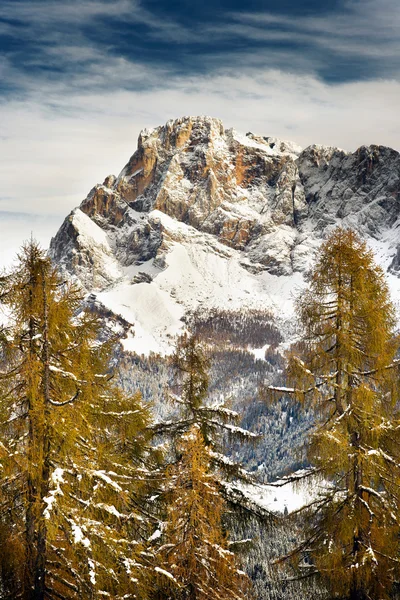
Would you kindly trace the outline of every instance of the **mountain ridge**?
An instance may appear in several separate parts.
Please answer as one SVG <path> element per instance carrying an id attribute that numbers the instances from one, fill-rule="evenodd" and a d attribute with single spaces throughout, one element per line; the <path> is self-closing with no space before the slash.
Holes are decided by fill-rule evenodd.
<path id="1" fill-rule="evenodd" d="M 304 286 L 304 276 L 322 240 L 338 224 L 353 227 L 368 240 L 380 263 L 389 272 L 395 291 L 400 260 L 400 153 L 383 146 L 361 146 L 354 154 L 332 147 L 313 145 L 303 150 L 293 143 L 224 128 L 221 120 L 208 117 L 183 117 L 151 130 L 144 130 L 139 136 L 138 147 L 118 176 L 108 176 L 102 184 L 94 187 L 80 206 L 67 217 L 50 246 L 51 258 L 88 290 L 97 293 L 101 301 L 135 325 L 136 342 L 126 343 L 126 349 L 167 352 L 187 313 L 219 307 L 237 310 L 261 306 L 287 318 L 292 316 L 293 290 Z M 150 310 L 162 316 L 152 320 L 145 312 Z"/>

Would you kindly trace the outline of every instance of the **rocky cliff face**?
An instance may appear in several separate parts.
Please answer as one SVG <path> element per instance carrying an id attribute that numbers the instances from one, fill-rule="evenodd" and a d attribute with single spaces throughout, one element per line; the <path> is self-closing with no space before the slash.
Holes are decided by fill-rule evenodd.
<path id="1" fill-rule="evenodd" d="M 199 286 L 197 302 L 203 297 L 197 274 L 204 281 L 219 275 L 210 267 L 201 266 L 199 257 L 205 252 L 209 262 L 223 260 L 219 268 L 221 275 L 230 264 L 230 284 L 218 281 L 229 299 L 235 273 L 236 299 L 239 303 L 256 288 L 258 299 L 262 289 L 271 295 L 271 285 L 278 285 L 273 276 L 292 277 L 306 269 L 322 238 L 338 223 L 353 227 L 368 238 L 381 256 L 384 266 L 394 271 L 399 269 L 400 154 L 389 148 L 378 146 L 362 147 L 352 154 L 335 148 L 312 146 L 303 150 L 294 144 L 249 133 L 242 135 L 232 130 L 225 130 L 220 120 L 207 117 L 186 117 L 140 134 L 137 149 L 118 177 L 108 176 L 103 184 L 94 187 L 79 208 L 69 215 L 51 244 L 51 253 L 55 261 L 80 280 L 86 289 L 103 291 L 119 285 L 144 271 L 155 282 L 171 263 L 179 245 L 184 249 L 180 261 L 184 273 L 195 271 L 193 287 Z M 176 285 L 166 281 L 160 287 L 188 309 L 189 283 Z M 204 302 L 211 302 L 216 290 L 212 287 Z"/>

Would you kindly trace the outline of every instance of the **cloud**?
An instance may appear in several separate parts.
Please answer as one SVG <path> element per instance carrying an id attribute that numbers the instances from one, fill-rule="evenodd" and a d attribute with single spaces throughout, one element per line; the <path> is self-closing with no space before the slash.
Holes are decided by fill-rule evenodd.
<path id="1" fill-rule="evenodd" d="M 12 44 L 7 54 L 9 60 L 21 73 L 35 75 L 61 80 L 66 79 L 88 76 L 87 86 L 101 84 L 100 78 L 90 79 L 97 66 L 120 59 L 165 67 L 173 73 L 194 70 L 202 73 L 227 66 L 237 59 L 252 67 L 262 60 L 267 60 L 269 67 L 317 74 L 324 79 L 346 80 L 398 76 L 400 69 L 400 5 L 398 0 L 344 0 L 329 10 L 322 7 L 314 14 L 303 14 L 290 15 L 267 11 L 259 12 L 244 11 L 226 13 L 208 10 L 209 18 L 196 20 L 183 25 L 177 13 L 160 17 L 154 7 L 150 10 L 139 0 L 73 0 L 63 3 L 53 0 L 5 0 L 2 5 L 8 18 L 2 25 L 9 39 L 20 40 L 23 44 Z"/>
<path id="2" fill-rule="evenodd" d="M 112 31 L 118 23 L 126 25 L 142 25 L 148 28 L 149 32 L 143 31 L 143 36 L 147 33 L 154 37 L 159 37 L 164 40 L 179 43 L 196 41 L 195 33 L 172 18 L 165 17 L 161 18 L 146 8 L 140 0 L 116 0 L 111 3 L 107 0 L 72 0 L 62 3 L 58 0 L 14 1 L 6 0 L 2 2 L 3 14 L 8 16 L 8 20 L 0 25 L 5 34 L 12 36 L 20 36 L 23 31 L 25 41 L 29 39 L 39 42 L 46 42 L 57 41 L 61 32 L 67 35 L 70 39 L 84 37 L 91 39 L 98 37 L 100 42 L 103 33 Z M 42 50 L 46 51 L 45 46 Z"/>
<path id="3" fill-rule="evenodd" d="M 45 248 L 48 246 L 50 238 L 62 223 L 61 219 L 56 217 L 41 215 L 21 213 L 13 213 L 0 211 L 0 269 L 10 266 L 15 260 L 20 248 L 24 241 L 29 240 L 31 235 Z"/>
<path id="4" fill-rule="evenodd" d="M 138 6 L 134 0 L 114 0 L 111 7 L 109 0 L 71 0 L 61 3 L 57 0 L 22 0 L 17 1 L 13 0 L 3 0 L 2 5 L 3 5 L 4 13 L 11 21 L 21 21 L 22 23 L 37 24 L 43 29 L 46 29 L 49 24 L 53 25 L 54 23 L 79 24 L 83 22 L 100 16 L 121 15 L 128 14 Z"/>
<path id="5" fill-rule="evenodd" d="M 400 27 L 400 5 L 398 0 L 348 0 L 342 3 L 341 11 L 336 8 L 318 15 L 290 16 L 267 12 L 241 12 L 231 13 L 231 22 L 221 31 L 221 35 L 230 36 L 238 36 L 251 40 L 258 40 L 266 42 L 291 42 L 302 46 L 305 52 L 314 53 L 316 49 L 332 52 L 350 59 L 356 57 L 363 59 L 386 59 L 387 62 L 373 65 L 374 70 L 378 68 L 398 74 L 400 70 L 400 39 L 398 34 Z M 357 74 L 353 72 L 353 77 L 357 79 Z"/>
<path id="6" fill-rule="evenodd" d="M 102 181 L 109 172 L 118 173 L 135 149 L 137 136 L 141 128 L 163 124 L 167 119 L 189 114 L 209 114 L 222 118 L 227 126 L 263 134 L 292 139 L 305 146 L 313 142 L 353 149 L 362 144 L 374 143 L 391 145 L 400 149 L 400 125 L 397 117 L 400 83 L 388 80 L 329 85 L 312 76 L 295 75 L 269 69 L 238 72 L 231 69 L 204 76 L 164 77 L 164 85 L 151 89 L 125 90 L 113 79 L 114 85 L 100 94 L 72 89 L 48 98 L 52 90 L 45 88 L 28 100 L 6 102 L 2 108 L 4 123 L 0 145 L 3 160 L 0 165 L 3 198 L 0 202 L 0 210 L 46 213 L 63 215 L 79 203 L 94 184 Z"/>
<path id="7" fill-rule="evenodd" d="M 352 151 L 361 144 L 384 144 L 400 149 L 400 126 L 398 117 L 400 5 L 397 0 L 347 0 L 340 10 L 294 17 L 265 11 L 261 13 L 240 12 L 219 15 L 211 22 L 193 22 L 184 26 L 173 16 L 162 19 L 137 0 L 94 1 L 72 0 L 63 3 L 53 0 L 5 0 L 2 5 L 9 18 L 0 25 L 0 30 L 12 43 L 0 61 L 0 77 L 2 125 L 0 139 L 1 163 L 0 234 L 9 246 L 19 230 L 25 238 L 31 222 L 39 230 L 42 241 L 49 240 L 62 218 L 85 197 L 92 186 L 111 172 L 118 173 L 134 151 L 140 129 L 159 125 L 182 115 L 208 114 L 222 119 L 226 127 L 294 140 L 304 146 L 314 143 L 339 146 Z M 143 45 L 138 49 L 132 44 L 137 37 Z M 37 216 L 19 218 L 9 212 Z M 128 49 L 121 42 L 125 35 Z M 150 47 L 155 54 L 146 55 Z"/>

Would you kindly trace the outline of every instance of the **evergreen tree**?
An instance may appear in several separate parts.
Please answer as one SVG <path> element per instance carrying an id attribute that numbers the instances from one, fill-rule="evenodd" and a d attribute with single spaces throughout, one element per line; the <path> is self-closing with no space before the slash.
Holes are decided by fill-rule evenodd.
<path id="1" fill-rule="evenodd" d="M 154 431 L 158 433 L 168 432 L 177 435 L 190 430 L 193 425 L 199 426 L 210 455 L 210 459 L 216 471 L 220 470 L 228 477 L 238 477 L 249 480 L 249 476 L 239 464 L 225 455 L 226 440 L 255 442 L 260 436 L 239 426 L 240 415 L 226 406 L 224 402 L 212 405 L 207 402 L 209 379 L 208 372 L 210 364 L 206 348 L 195 333 L 185 333 L 178 340 L 171 362 L 175 375 L 175 382 L 168 397 L 181 408 L 179 418 L 167 424 L 160 423 L 154 427 Z"/>
<path id="2" fill-rule="evenodd" d="M 242 510 L 264 513 L 256 507 L 234 483 L 237 477 L 250 482 L 251 477 L 239 464 L 224 453 L 228 439 L 244 439 L 253 441 L 259 437 L 238 426 L 239 415 L 221 403 L 212 405 L 208 404 L 208 370 L 210 365 L 205 346 L 195 334 L 185 334 L 179 339 L 171 361 L 175 374 L 175 383 L 169 396 L 180 408 L 179 414 L 175 420 L 155 425 L 152 429 L 159 434 L 169 434 L 175 443 L 160 497 L 168 507 L 161 514 L 162 523 L 156 538 L 157 544 L 153 550 L 156 570 L 160 575 L 155 595 L 157 599 L 175 598 L 181 600 L 215 598 L 242 598 L 248 586 L 248 581 L 243 573 L 238 572 L 234 555 L 228 550 L 222 530 L 221 518 L 224 512 L 224 525 L 228 526 L 227 505 L 237 517 Z"/>
<path id="3" fill-rule="evenodd" d="M 158 600 L 244 600 L 250 590 L 248 577 L 239 570 L 235 556 L 228 548 L 227 540 L 223 530 L 221 521 L 224 508 L 224 502 L 210 472 L 209 458 L 201 431 L 198 425 L 194 425 L 182 438 L 179 444 L 181 456 L 180 461 L 169 468 L 169 480 L 170 498 L 166 526 L 162 537 L 163 545 L 155 552 L 160 565 L 156 570 L 158 575 L 154 597 Z"/>
<path id="4" fill-rule="evenodd" d="M 9 315 L 0 340 L 0 489 L 1 597 L 42 600 L 46 598 L 95 598 L 102 595 L 138 597 L 141 589 L 137 583 L 143 570 L 136 559 L 140 551 L 140 540 L 147 537 L 147 523 L 139 508 L 137 499 L 149 476 L 146 468 L 148 415 L 138 396 L 128 399 L 112 385 L 108 364 L 111 344 L 99 342 L 99 324 L 96 318 L 82 311 L 80 291 L 62 280 L 37 244 L 33 241 L 23 247 L 17 267 L 8 275 L 1 278 L 1 303 Z"/>
<path id="5" fill-rule="evenodd" d="M 338 228 L 322 246 L 318 262 L 312 272 L 308 291 L 299 299 L 297 306 L 304 331 L 301 344 L 289 357 L 288 377 L 294 388 L 272 388 L 277 392 L 294 393 L 301 402 L 311 402 L 320 418 L 313 433 L 308 451 L 312 476 L 320 478 L 322 491 L 309 509 L 309 528 L 307 538 L 295 553 L 298 558 L 306 553 L 310 560 L 302 563 L 308 574 L 319 573 L 328 585 L 333 597 L 355 600 L 382 600 L 390 597 L 393 586 L 399 575 L 399 517 L 400 462 L 397 363 L 394 359 L 397 346 L 393 331 L 395 323 L 394 311 L 382 270 L 374 264 L 372 253 L 353 231 Z"/>

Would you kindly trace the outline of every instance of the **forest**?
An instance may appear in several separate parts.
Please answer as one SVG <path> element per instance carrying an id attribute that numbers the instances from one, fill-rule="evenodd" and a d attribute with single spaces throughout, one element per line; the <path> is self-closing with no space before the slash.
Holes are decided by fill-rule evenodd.
<path id="1" fill-rule="evenodd" d="M 81 289 L 64 279 L 35 240 L 23 245 L 16 266 L 0 277 L 1 328 L 0 334 L 0 598 L 28 600 L 127 599 L 152 600 L 307 600 L 388 600 L 400 597 L 400 461 L 399 344 L 396 316 L 383 271 L 375 264 L 372 252 L 354 231 L 337 227 L 323 243 L 316 262 L 307 277 L 307 288 L 297 299 L 298 336 L 283 354 L 278 347 L 283 338 L 271 315 L 261 309 L 248 314 L 221 312 L 190 315 L 169 359 L 153 355 L 148 358 L 123 353 L 116 328 L 106 325 L 114 317 L 123 331 L 130 324 L 84 300 Z M 293 485 L 313 489 L 312 499 L 293 512 L 266 509 L 245 491 L 275 480 L 275 486 Z M 248 347 L 266 347 L 265 356 L 259 360 Z"/>

